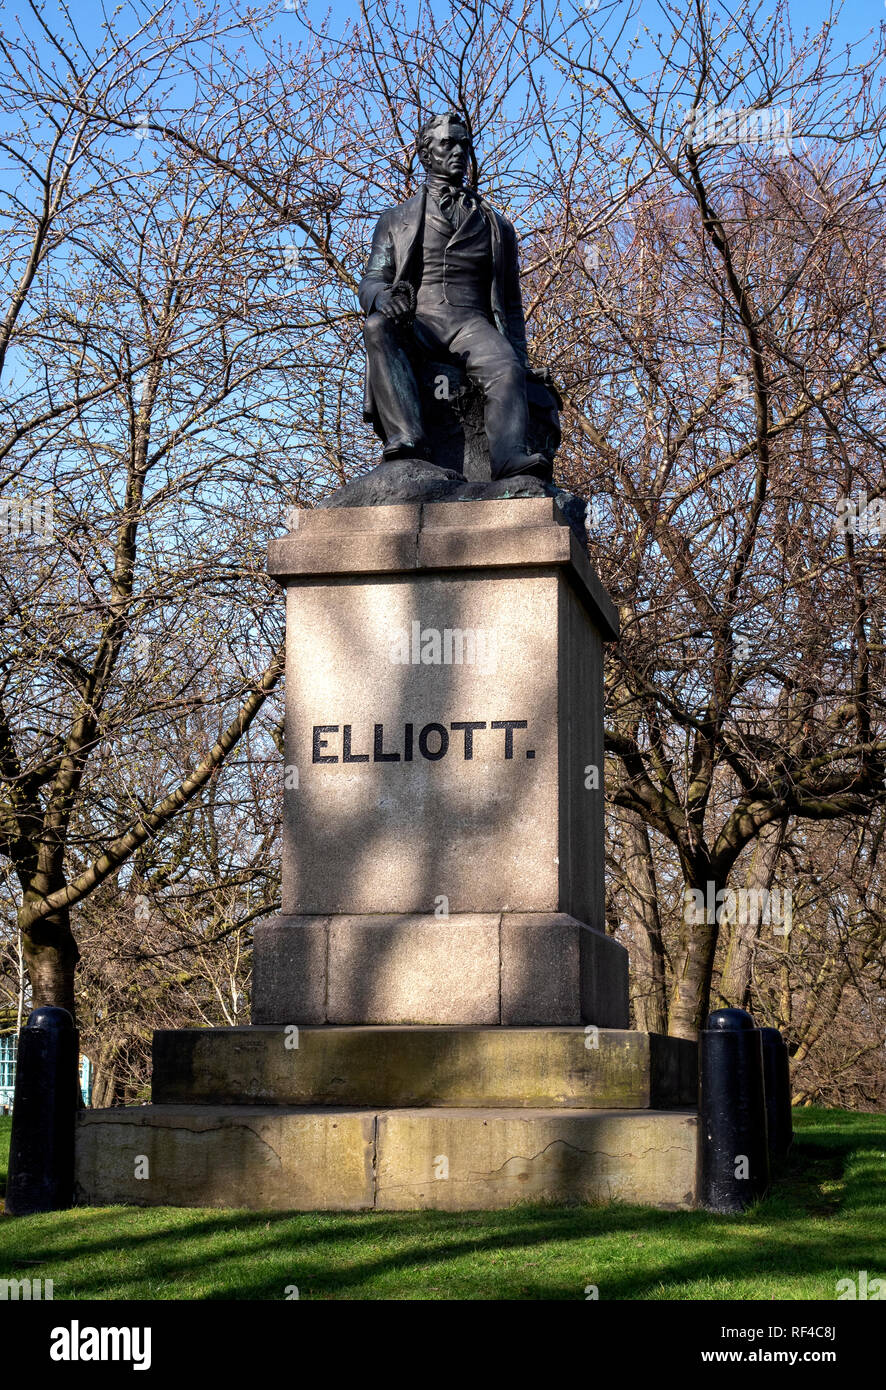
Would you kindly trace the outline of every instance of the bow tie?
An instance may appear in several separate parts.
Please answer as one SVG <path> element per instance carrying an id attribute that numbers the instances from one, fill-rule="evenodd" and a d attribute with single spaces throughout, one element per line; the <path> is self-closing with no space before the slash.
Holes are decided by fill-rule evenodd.
<path id="1" fill-rule="evenodd" d="M 437 196 L 437 201 L 442 212 L 451 220 L 455 219 L 459 221 L 464 220 L 479 204 L 479 198 L 473 190 L 466 188 L 457 187 L 443 189 Z"/>

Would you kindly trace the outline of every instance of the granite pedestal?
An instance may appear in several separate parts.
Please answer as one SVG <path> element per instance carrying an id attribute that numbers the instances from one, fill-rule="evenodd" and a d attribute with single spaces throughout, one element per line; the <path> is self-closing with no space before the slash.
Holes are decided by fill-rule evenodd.
<path id="1" fill-rule="evenodd" d="M 290 535 L 270 544 L 270 572 L 287 587 L 286 756 L 282 914 L 255 933 L 253 1016 L 255 1022 L 542 1024 L 590 1023 L 627 1027 L 627 954 L 603 931 L 602 644 L 617 634 L 617 616 L 554 498 L 308 511 Z"/>

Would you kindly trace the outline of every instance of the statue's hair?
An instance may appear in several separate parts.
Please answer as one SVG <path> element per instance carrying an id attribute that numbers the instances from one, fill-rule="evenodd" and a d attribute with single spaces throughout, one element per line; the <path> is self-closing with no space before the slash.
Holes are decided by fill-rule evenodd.
<path id="1" fill-rule="evenodd" d="M 416 153 L 420 161 L 432 130 L 439 122 L 447 120 L 455 121 L 469 129 L 467 122 L 462 114 L 454 110 L 430 114 L 422 123 L 416 135 L 415 144 Z"/>

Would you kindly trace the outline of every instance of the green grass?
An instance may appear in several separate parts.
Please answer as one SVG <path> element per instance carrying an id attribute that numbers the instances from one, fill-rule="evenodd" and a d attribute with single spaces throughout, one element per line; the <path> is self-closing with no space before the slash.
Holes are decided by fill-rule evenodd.
<path id="1" fill-rule="evenodd" d="M 871 1278 L 886 1275 L 886 1115 L 805 1109 L 795 1114 L 796 1139 L 786 1174 L 769 1197 L 743 1216 L 727 1218 L 700 1212 L 665 1212 L 639 1207 L 525 1206 L 498 1213 L 337 1213 L 297 1214 L 207 1210 L 88 1208 L 36 1217 L 0 1219 L 0 1276 L 53 1278 L 56 1299 L 284 1299 L 286 1286 L 297 1285 L 302 1299 L 583 1299 L 586 1284 L 598 1285 L 600 1299 L 835 1299 L 837 1280 L 867 1270 Z M 9 1121 L 0 1118 L 0 1156 L 7 1151 Z"/>

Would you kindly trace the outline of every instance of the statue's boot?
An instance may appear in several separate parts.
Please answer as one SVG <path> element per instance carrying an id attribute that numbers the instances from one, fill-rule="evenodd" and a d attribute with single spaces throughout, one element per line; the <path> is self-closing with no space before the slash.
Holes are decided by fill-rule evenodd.
<path id="1" fill-rule="evenodd" d="M 537 453 L 512 456 L 506 463 L 495 471 L 494 477 L 496 481 L 512 477 L 523 476 L 533 476 L 546 483 L 553 483 L 553 464 L 546 456 Z"/>
<path id="2" fill-rule="evenodd" d="M 430 459 L 430 446 L 423 440 L 414 441 L 402 438 L 398 438 L 388 441 L 383 450 L 383 457 L 385 462 L 390 462 L 411 459 Z"/>

